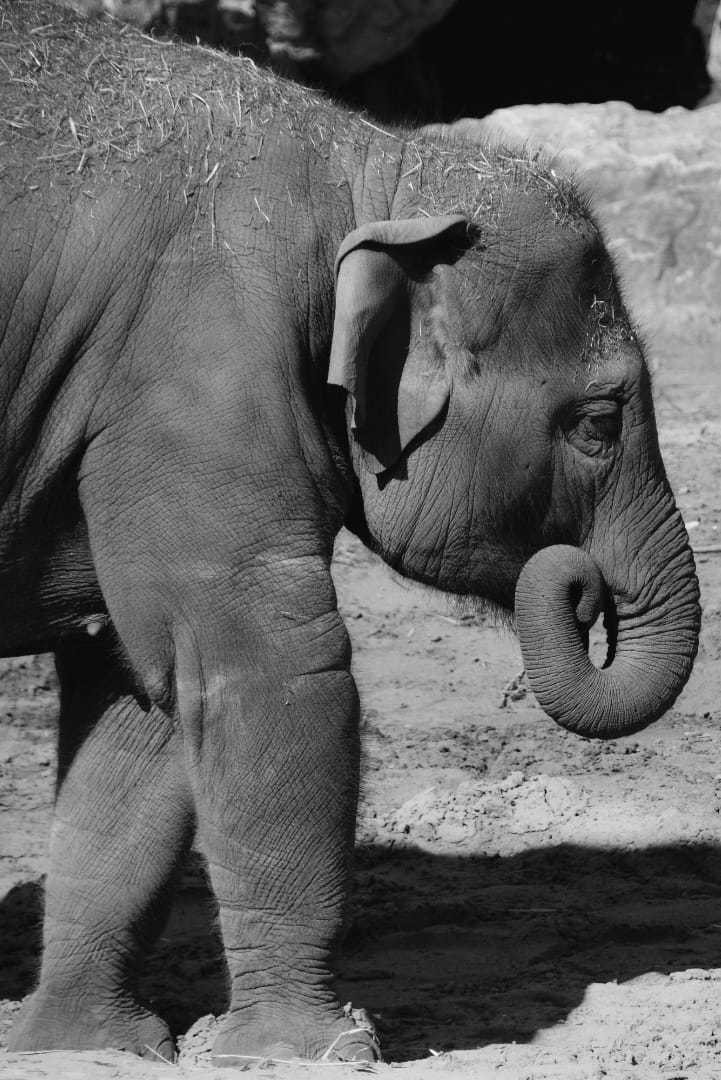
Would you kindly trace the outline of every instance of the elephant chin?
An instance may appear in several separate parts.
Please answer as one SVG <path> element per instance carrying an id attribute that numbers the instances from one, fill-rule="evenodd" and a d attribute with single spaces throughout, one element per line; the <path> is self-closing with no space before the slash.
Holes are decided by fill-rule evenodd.
<path id="1" fill-rule="evenodd" d="M 662 715 L 673 703 L 690 675 L 697 648 L 700 619 L 698 589 L 692 555 L 687 545 L 655 592 L 655 604 L 644 609 L 610 595 L 596 562 L 585 552 L 572 546 L 558 545 L 542 549 L 526 563 L 517 582 L 515 606 L 516 625 L 528 680 L 542 708 L 563 727 L 584 737 L 615 738 L 638 731 Z M 609 639 L 607 661 L 600 670 L 591 662 L 587 650 L 588 630 L 602 610 L 605 614 L 605 623 Z"/>

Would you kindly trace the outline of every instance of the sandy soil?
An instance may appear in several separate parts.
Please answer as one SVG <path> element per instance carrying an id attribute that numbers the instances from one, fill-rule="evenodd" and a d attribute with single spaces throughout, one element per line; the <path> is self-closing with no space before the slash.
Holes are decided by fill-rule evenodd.
<path id="1" fill-rule="evenodd" d="M 657 344 L 656 396 L 663 453 L 697 553 L 705 609 L 701 648 L 692 680 L 672 711 L 652 728 L 629 740 L 599 744 L 568 736 L 547 719 L 517 679 L 521 657 L 513 634 L 476 617 L 459 617 L 442 596 L 401 583 L 345 533 L 337 546 L 336 581 L 355 647 L 354 665 L 362 696 L 366 775 L 359 824 L 354 916 L 341 969 L 341 995 L 375 1013 L 389 1065 L 415 1077 L 461 1075 L 502 1080 L 622 1078 L 679 1080 L 721 1076 L 721 742 L 717 730 L 721 682 L 721 431 L 717 327 L 689 325 Z M 46 840 L 51 810 L 54 757 L 55 679 L 49 657 L 3 661 L 0 670 L 0 798 L 4 821 L 0 876 L 0 1045 L 31 982 L 38 955 Z M 197 857 L 188 868 L 174 914 L 144 977 L 145 990 L 179 1033 L 224 1005 L 223 972 L 211 898 Z M 0 1049 L 0 1076 L 134 1079 L 215 1075 L 203 1058 L 205 1028 L 202 1021 L 175 1068 L 114 1053 L 10 1055 Z M 247 1071 L 280 1078 L 356 1075 L 353 1067 L 255 1063 Z"/>

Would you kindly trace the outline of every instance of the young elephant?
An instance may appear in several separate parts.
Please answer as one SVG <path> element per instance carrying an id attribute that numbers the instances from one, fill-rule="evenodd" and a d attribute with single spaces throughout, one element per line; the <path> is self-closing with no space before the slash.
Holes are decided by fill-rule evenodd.
<path id="1" fill-rule="evenodd" d="M 700 624 L 692 554 L 660 460 L 647 369 L 597 227 L 571 183 L 521 153 L 432 139 L 396 137 L 238 59 L 152 40 L 109 21 L 84 22 L 42 0 L 1 0 L 3 150 L 0 176 L 2 485 L 0 509 L 0 652 L 55 651 L 61 686 L 59 777 L 47 881 L 44 953 L 39 985 L 20 1016 L 11 1042 L 15 1049 L 115 1047 L 172 1055 L 169 1028 L 135 999 L 135 974 L 166 913 L 172 876 L 194 834 L 206 855 L 220 907 L 230 978 L 230 1005 L 214 1043 L 219 1062 L 245 1055 L 374 1058 L 373 1034 L 346 1018 L 332 989 L 332 957 L 341 931 L 353 844 L 359 760 L 358 702 L 329 568 L 334 538 L 344 522 L 406 576 L 514 609 L 533 688 L 552 717 L 583 735 L 616 736 L 642 728 L 669 707 L 689 676 Z M 602 609 L 610 631 L 610 662 L 596 671 L 583 648 L 587 628 Z"/>

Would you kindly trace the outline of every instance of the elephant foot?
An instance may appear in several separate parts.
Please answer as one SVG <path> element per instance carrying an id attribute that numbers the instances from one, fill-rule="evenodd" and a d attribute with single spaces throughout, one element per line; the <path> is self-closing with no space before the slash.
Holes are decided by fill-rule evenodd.
<path id="1" fill-rule="evenodd" d="M 345 1020 L 345 1029 L 337 1035 L 320 1059 L 327 1062 L 348 1061 L 378 1061 L 382 1060 L 378 1033 L 368 1012 L 364 1009 L 352 1009 L 349 1002 L 344 1009 Z"/>
<path id="2" fill-rule="evenodd" d="M 51 995 L 38 991 L 25 1002 L 11 1031 L 8 1046 L 9 1050 L 19 1052 L 62 1050 L 69 1051 L 111 1049 L 128 1051 L 139 1056 L 174 1062 L 176 1057 L 175 1042 L 167 1025 L 156 1015 L 133 1002 L 120 1006 L 114 1004 L 101 1011 L 96 1004 L 91 1006 L 84 1002 L 72 1004 L 67 993 Z"/>
<path id="3" fill-rule="evenodd" d="M 378 1035 L 369 1014 L 364 1010 L 351 1008 L 349 1003 L 342 1011 L 340 1018 L 326 1019 L 319 1025 L 316 1018 L 308 1017 L 304 1022 L 299 1015 L 282 1017 L 278 1012 L 269 1011 L 266 1017 L 251 1016 L 229 1013 L 222 1019 L 213 1044 L 211 1061 L 216 1066 L 237 1067 L 253 1060 L 318 1060 L 328 1062 L 378 1062 L 382 1060 Z"/>

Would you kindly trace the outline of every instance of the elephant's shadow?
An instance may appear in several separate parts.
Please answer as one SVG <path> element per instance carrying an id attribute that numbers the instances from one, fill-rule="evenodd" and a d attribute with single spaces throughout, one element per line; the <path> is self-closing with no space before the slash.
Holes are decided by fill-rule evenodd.
<path id="1" fill-rule="evenodd" d="M 340 962 L 340 996 L 377 1014 L 387 1057 L 399 1061 L 427 1056 L 429 1049 L 475 1048 L 490 1042 L 528 1040 L 540 1029 L 564 1020 L 581 1001 L 589 983 L 630 980 L 646 973 L 717 967 L 721 956 L 721 849 L 707 844 L 678 844 L 628 851 L 567 845 L 531 850 L 507 858 L 432 855 L 413 847 L 366 846 L 358 848 L 354 915 Z M 204 1013 L 223 1011 L 226 1000 L 226 975 L 214 904 L 198 856 L 185 871 L 171 919 L 143 977 L 142 992 L 180 1033 Z M 39 949 L 42 887 L 28 882 L 11 891 L 0 906 L 0 998 L 20 998 L 30 990 Z"/>

